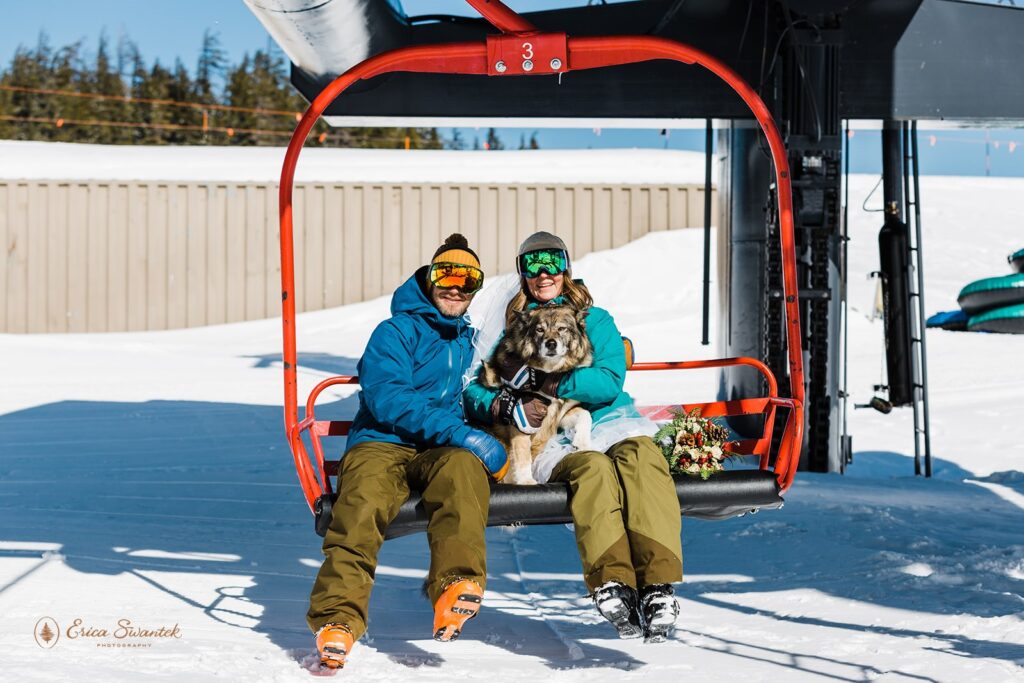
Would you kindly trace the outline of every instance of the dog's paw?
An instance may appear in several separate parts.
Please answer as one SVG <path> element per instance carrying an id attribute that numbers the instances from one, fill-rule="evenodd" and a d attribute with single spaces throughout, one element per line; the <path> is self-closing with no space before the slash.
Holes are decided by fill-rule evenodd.
<path id="1" fill-rule="evenodd" d="M 591 448 L 591 435 L 589 430 L 579 430 L 578 428 L 572 439 L 572 445 L 577 451 L 590 450 Z"/>
<path id="2" fill-rule="evenodd" d="M 533 478 L 531 470 L 527 468 L 528 469 L 511 470 L 501 483 L 516 485 L 534 485 L 538 482 Z"/>

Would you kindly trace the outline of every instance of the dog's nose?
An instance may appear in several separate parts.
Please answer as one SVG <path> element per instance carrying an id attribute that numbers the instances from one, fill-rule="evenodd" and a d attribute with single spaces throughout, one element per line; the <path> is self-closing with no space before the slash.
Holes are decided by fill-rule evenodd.
<path id="1" fill-rule="evenodd" d="M 555 350 L 557 346 L 557 341 L 552 339 L 549 339 L 545 341 L 545 345 L 547 349 L 551 350 Z"/>

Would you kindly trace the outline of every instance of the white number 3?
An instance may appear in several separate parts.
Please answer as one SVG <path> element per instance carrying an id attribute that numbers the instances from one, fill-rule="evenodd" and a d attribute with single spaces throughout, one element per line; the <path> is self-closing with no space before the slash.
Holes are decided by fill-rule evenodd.
<path id="1" fill-rule="evenodd" d="M 532 59 L 534 54 L 532 44 L 528 42 L 524 42 L 521 47 L 524 51 L 522 55 L 523 59 Z"/>

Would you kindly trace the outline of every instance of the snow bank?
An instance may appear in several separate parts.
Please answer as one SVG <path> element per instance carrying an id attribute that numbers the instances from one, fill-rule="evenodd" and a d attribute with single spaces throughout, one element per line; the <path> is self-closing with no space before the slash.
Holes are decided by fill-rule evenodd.
<path id="1" fill-rule="evenodd" d="M 704 182 L 704 153 L 649 149 L 595 150 L 468 151 L 344 149 L 307 148 L 302 151 L 296 170 L 296 182 L 479 183 L 586 184 L 680 184 Z M 141 180 L 244 182 L 277 182 L 280 177 L 284 147 L 168 147 L 118 146 L 38 142 L 0 141 L 0 179 Z"/>

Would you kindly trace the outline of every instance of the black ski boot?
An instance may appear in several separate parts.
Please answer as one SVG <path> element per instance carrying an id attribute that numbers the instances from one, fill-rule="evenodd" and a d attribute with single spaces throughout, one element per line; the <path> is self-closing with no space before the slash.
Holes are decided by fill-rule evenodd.
<path id="1" fill-rule="evenodd" d="M 672 631 L 679 612 L 679 607 L 674 595 L 674 591 L 671 584 L 655 584 L 644 587 L 640 592 L 640 607 L 642 611 L 645 627 L 645 642 L 654 643 L 663 642 Z"/>
<path id="2" fill-rule="evenodd" d="M 600 614 L 610 622 L 617 629 L 620 639 L 639 638 L 644 633 L 641 624 L 636 590 L 615 580 L 604 584 L 595 590 L 593 594 L 595 605 Z"/>

